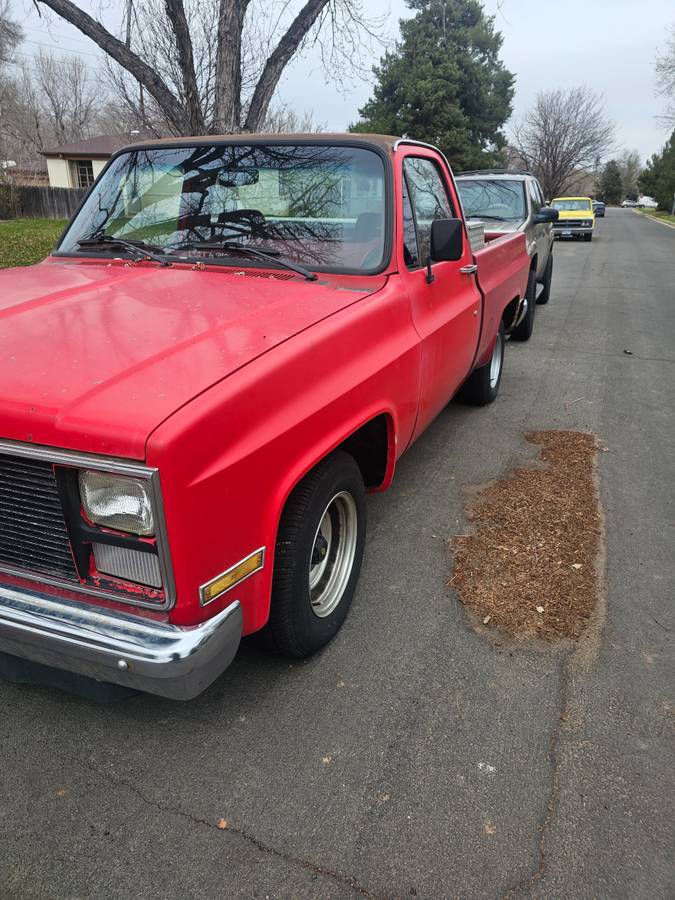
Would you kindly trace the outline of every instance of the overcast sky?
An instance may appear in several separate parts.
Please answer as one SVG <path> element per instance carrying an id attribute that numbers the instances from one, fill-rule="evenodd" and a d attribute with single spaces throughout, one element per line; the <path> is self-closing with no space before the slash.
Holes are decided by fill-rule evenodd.
<path id="1" fill-rule="evenodd" d="M 644 159 L 662 147 L 668 135 L 656 118 L 663 108 L 663 102 L 654 95 L 653 61 L 656 50 L 664 47 L 668 25 L 675 21 L 675 3 L 671 0 L 569 0 L 555 3 L 550 0 L 484 0 L 485 11 L 496 16 L 497 27 L 505 37 L 501 55 L 508 69 L 517 74 L 513 117 L 518 119 L 528 110 L 537 91 L 586 84 L 603 94 L 607 112 L 617 125 L 617 151 L 636 148 Z M 311 53 L 291 64 L 283 78 L 279 92 L 280 99 L 300 110 L 312 111 L 315 119 L 334 130 L 342 130 L 358 117 L 358 109 L 370 96 L 372 84 L 357 81 L 343 93 L 322 77 L 316 55 Z M 75 29 L 51 15 L 49 23 L 38 15 L 33 4 L 23 0 L 14 0 L 10 5 L 29 38 L 23 49 L 25 54 L 38 52 L 42 43 L 83 54 L 83 58 L 96 67 L 98 48 Z M 392 40 L 398 33 L 398 20 L 409 13 L 404 0 L 363 0 L 367 12 L 373 16 L 386 16 L 386 30 Z M 110 27 L 117 23 L 123 3 L 107 0 L 105 18 Z M 99 0 L 78 0 L 78 5 L 92 13 L 100 8 Z"/>

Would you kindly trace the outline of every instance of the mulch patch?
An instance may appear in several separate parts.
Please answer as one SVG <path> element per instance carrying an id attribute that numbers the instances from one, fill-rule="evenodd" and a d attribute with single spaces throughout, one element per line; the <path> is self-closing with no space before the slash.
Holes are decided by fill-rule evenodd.
<path id="1" fill-rule="evenodd" d="M 467 514 L 473 526 L 471 534 L 454 537 L 455 567 L 449 584 L 458 592 L 460 600 L 476 616 L 476 624 L 496 629 L 518 638 L 536 637 L 549 640 L 579 637 L 590 620 L 597 605 L 600 586 L 597 561 L 601 547 L 601 519 L 594 467 L 598 445 L 595 435 L 571 431 L 535 431 L 526 436 L 529 442 L 543 446 L 538 457 L 546 464 L 515 469 L 510 475 L 482 489 L 468 505 Z"/>

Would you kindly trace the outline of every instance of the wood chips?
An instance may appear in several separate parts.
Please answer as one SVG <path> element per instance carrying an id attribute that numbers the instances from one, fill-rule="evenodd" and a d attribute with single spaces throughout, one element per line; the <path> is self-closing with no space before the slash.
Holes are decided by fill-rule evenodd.
<path id="1" fill-rule="evenodd" d="M 473 612 L 476 625 L 497 629 L 516 637 L 561 638 L 578 638 L 593 615 L 599 595 L 598 557 L 601 549 L 601 520 L 594 465 L 598 445 L 594 435 L 572 431 L 538 431 L 527 434 L 527 441 L 543 445 L 539 458 L 546 464 L 515 469 L 509 476 L 482 489 L 468 505 L 467 514 L 473 526 L 471 534 L 454 538 L 455 566 L 450 585 L 458 592 L 461 602 Z"/>

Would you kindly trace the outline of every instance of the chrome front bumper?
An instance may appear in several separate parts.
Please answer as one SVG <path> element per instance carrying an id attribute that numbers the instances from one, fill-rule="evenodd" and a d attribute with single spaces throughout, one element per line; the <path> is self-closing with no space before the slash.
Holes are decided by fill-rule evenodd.
<path id="1" fill-rule="evenodd" d="M 554 237 L 570 234 L 576 235 L 581 234 L 593 234 L 593 227 L 575 226 L 566 226 L 562 224 L 554 223 L 553 232 Z"/>
<path id="2" fill-rule="evenodd" d="M 74 601 L 55 599 L 39 592 L 0 586 L 0 651 L 106 682 L 117 684 L 174 699 L 188 700 L 198 695 L 230 664 L 238 648 L 242 630 L 242 610 L 237 600 L 212 618 L 197 626 L 181 627 L 135 615 L 94 608 Z"/>

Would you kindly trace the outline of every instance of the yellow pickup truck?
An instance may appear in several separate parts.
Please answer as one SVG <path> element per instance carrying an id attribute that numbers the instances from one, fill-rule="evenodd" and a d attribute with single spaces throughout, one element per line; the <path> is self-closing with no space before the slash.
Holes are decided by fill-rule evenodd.
<path id="1" fill-rule="evenodd" d="M 550 207 L 559 211 L 559 218 L 553 222 L 554 238 L 582 236 L 585 241 L 592 241 L 595 219 L 591 197 L 560 197 L 552 199 Z"/>

